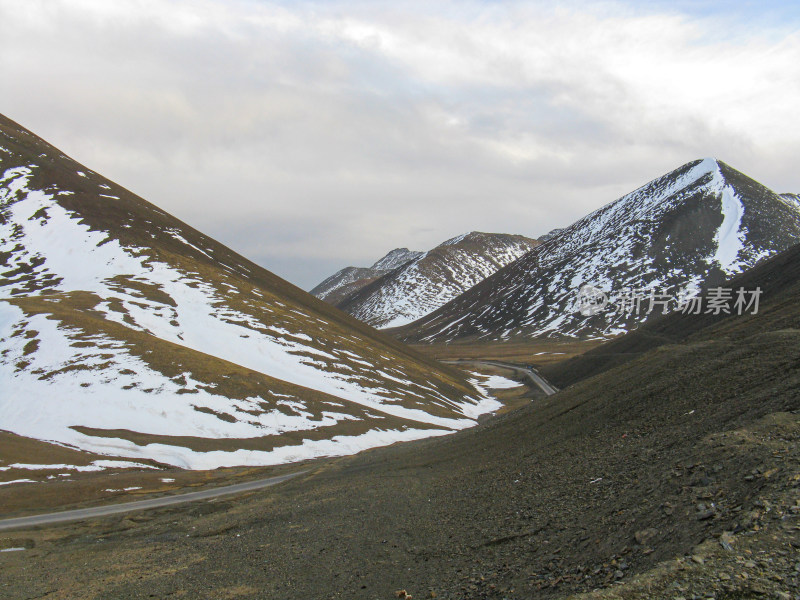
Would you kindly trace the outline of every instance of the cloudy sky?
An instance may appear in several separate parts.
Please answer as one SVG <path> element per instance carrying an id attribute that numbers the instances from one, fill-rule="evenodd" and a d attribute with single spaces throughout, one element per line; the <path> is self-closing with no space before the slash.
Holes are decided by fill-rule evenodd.
<path id="1" fill-rule="evenodd" d="M 261 0 L 0 0 L 0 110 L 82 162 L 306 289 L 347 264 L 368 265 L 394 246 L 424 250 L 470 229 L 536 235 L 566 224 L 681 164 L 705 156 L 718 157 L 778 191 L 800 191 L 800 9 L 795 1 L 571 1 L 559 2 L 469 1 L 372 2 L 349 0 L 270 2 Z"/>

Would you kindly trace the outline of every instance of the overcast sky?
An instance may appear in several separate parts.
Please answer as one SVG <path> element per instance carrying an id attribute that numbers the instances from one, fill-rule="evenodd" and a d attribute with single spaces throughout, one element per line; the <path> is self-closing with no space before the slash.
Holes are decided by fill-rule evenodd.
<path id="1" fill-rule="evenodd" d="M 309 288 L 344 265 L 368 265 L 395 246 L 424 250 L 458 234 L 473 230 L 537 235 L 570 222 L 692 159 L 714 155 L 778 191 L 800 191 L 800 9 L 795 1 L 511 2 L 497 1 L 407 2 L 212 0 L 0 0 L 0 110 L 80 161 L 303 288 Z"/>

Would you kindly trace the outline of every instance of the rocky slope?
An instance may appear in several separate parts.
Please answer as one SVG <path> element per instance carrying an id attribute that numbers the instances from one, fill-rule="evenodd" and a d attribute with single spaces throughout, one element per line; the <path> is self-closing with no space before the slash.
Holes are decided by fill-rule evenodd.
<path id="1" fill-rule="evenodd" d="M 476 393 L 459 372 L 437 365 L 291 285 L 70 158 L 9 119 L 0 116 L 0 430 L 108 455 L 131 457 L 191 468 L 212 468 L 223 465 L 280 463 L 320 455 L 337 455 L 396 441 L 440 434 L 472 425 L 479 414 L 498 407 L 496 402 Z"/>
<path id="2" fill-rule="evenodd" d="M 606 337 L 624 333 L 646 320 L 651 306 L 649 295 L 687 299 L 702 288 L 718 285 L 723 280 L 800 241 L 800 205 L 793 196 L 776 193 L 718 160 L 707 159 L 691 162 L 596 211 L 550 237 L 545 243 L 436 311 L 396 332 L 400 339 L 415 342 L 439 342 L 460 339 L 507 339 L 518 336 Z M 605 294 L 610 301 L 603 310 L 584 315 L 578 293 L 586 284 Z M 652 302 L 654 312 L 678 309 L 678 301 L 669 301 L 666 306 Z M 637 295 L 641 298 L 636 308 L 624 301 Z"/>
<path id="3" fill-rule="evenodd" d="M 349 266 L 342 269 L 310 290 L 311 294 L 331 304 L 336 305 L 350 295 L 402 265 L 421 256 L 423 252 L 411 251 L 406 248 L 399 248 L 391 251 L 370 267 L 357 267 Z"/>
<path id="4" fill-rule="evenodd" d="M 425 253 L 348 296 L 338 303 L 338 307 L 359 319 L 375 327 L 382 328 L 399 326 L 413 321 L 433 311 L 473 286 L 501 268 L 516 260 L 538 245 L 538 241 L 518 235 L 471 232 L 446 241 L 435 248 Z"/>

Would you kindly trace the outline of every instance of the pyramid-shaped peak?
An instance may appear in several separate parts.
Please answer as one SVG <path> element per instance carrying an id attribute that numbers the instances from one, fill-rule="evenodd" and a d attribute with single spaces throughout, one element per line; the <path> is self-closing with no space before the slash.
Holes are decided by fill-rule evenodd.
<path id="1" fill-rule="evenodd" d="M 780 196 L 762 184 L 713 156 L 689 161 L 579 219 L 507 267 L 443 307 L 395 334 L 405 341 L 432 343 L 462 339 L 495 340 L 567 336 L 613 336 L 638 325 L 647 316 L 644 311 L 637 316 L 617 310 L 592 320 L 576 308 L 577 292 L 585 283 L 621 297 L 625 290 L 667 290 L 671 293 L 686 294 L 690 284 L 712 288 L 723 284 L 728 278 L 797 243 L 800 238 L 800 202 L 790 195 Z"/>
<path id="2" fill-rule="evenodd" d="M 717 191 L 725 185 L 726 181 L 724 171 L 732 169 L 714 157 L 708 157 L 688 162 L 676 169 L 649 182 L 633 192 L 601 208 L 598 212 L 602 212 L 609 209 L 629 211 L 631 201 L 636 205 L 655 207 L 661 205 L 686 189 L 701 186 L 708 189 Z"/>
<path id="3" fill-rule="evenodd" d="M 715 170 L 719 170 L 720 163 L 716 157 L 705 157 L 699 161 L 698 168 L 707 172 L 710 172 Z"/>
<path id="4" fill-rule="evenodd" d="M 698 180 L 710 174 L 715 175 L 721 171 L 720 167 L 721 163 L 714 157 L 707 157 L 685 165 L 685 166 L 693 165 L 688 174 L 687 179 L 692 180 Z"/>
<path id="5" fill-rule="evenodd" d="M 691 169 L 682 177 L 684 184 L 701 183 L 709 191 L 719 194 L 727 186 L 737 189 L 743 186 L 764 186 L 728 164 L 714 157 L 708 157 L 697 161 Z M 680 169 L 686 169 L 686 165 Z"/>

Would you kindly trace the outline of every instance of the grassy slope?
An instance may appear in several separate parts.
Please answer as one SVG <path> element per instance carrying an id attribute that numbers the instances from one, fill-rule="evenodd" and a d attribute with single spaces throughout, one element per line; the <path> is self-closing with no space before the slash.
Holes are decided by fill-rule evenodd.
<path id="1" fill-rule="evenodd" d="M 601 344 L 599 340 L 574 340 L 532 339 L 520 338 L 512 341 L 502 342 L 458 342 L 447 344 L 413 345 L 414 349 L 437 360 L 478 359 L 509 361 L 521 364 L 531 364 L 540 367 L 547 365 L 559 363 L 566 359 L 579 355 Z"/>
<path id="2" fill-rule="evenodd" d="M 60 151 L 5 117 L 0 116 L 0 144 L 12 154 L 2 153 L 2 170 L 19 165 L 36 164 L 30 189 L 64 189 L 74 191 L 74 195 L 57 198 L 60 205 L 80 215 L 84 223 L 92 229 L 108 231 L 124 245 L 143 247 L 151 258 L 177 267 L 215 288 L 228 307 L 267 325 L 272 322 L 294 323 L 293 331 L 304 331 L 320 350 L 341 349 L 382 362 L 381 355 L 388 356 L 410 382 L 431 383 L 452 400 L 474 392 L 460 371 L 434 361 L 379 332 L 283 280 L 119 186 L 73 161 Z M 40 314 L 81 331 L 84 337 L 99 333 L 124 342 L 128 350 L 171 379 L 188 370 L 198 380 L 215 387 L 232 399 L 259 396 L 265 399 L 263 410 L 283 409 L 269 399 L 269 390 L 306 399 L 313 418 L 318 418 L 337 398 L 252 371 L 220 359 L 176 345 L 98 318 L 95 306 L 102 300 L 86 292 L 52 293 L 33 275 L 35 264 L 26 269 L 5 272 L 0 283 L 0 298 L 8 298 L 28 315 Z M 205 450 L 243 448 L 269 449 L 277 445 L 342 435 L 357 435 L 372 427 L 396 429 L 402 427 L 427 428 L 422 424 L 392 417 L 344 400 L 345 406 L 335 410 L 358 417 L 358 421 L 343 421 L 334 427 L 251 440 L 160 439 L 116 431 L 85 430 L 92 435 L 113 435 L 132 440 L 170 442 Z M 170 306 L 172 299 L 160 289 L 122 275 L 114 282 L 121 293 L 142 297 Z M 404 403 L 440 416 L 454 416 L 450 407 L 421 400 Z M 207 250 L 211 257 L 177 241 L 170 231 L 177 231 L 193 245 Z M 298 309 L 314 317 L 303 322 L 291 309 Z M 347 371 L 348 365 L 327 364 L 326 369 Z M 27 336 L 35 350 L 36 332 L 26 331 Z M 117 201 L 101 197 L 99 193 L 120 197 Z M 391 391 L 394 383 L 387 379 L 383 387 Z M 250 293 L 253 288 L 261 291 L 258 299 Z M 224 421 L 230 415 L 219 414 Z"/>
<path id="3" fill-rule="evenodd" d="M 40 138 L 6 117 L 0 115 L 0 143 L 22 158 L 20 164 L 32 162 L 43 166 L 36 170 L 30 184 L 32 188 L 45 189 L 52 185 L 75 191 L 75 195 L 59 199 L 60 204 L 81 214 L 83 221 L 93 229 L 109 231 L 124 245 L 151 247 L 156 257 L 170 263 L 183 260 L 185 267 L 211 277 L 216 270 L 218 278 L 235 278 L 302 309 L 307 309 L 347 331 L 365 339 L 379 350 L 384 349 L 404 359 L 423 363 L 431 371 L 443 371 L 458 381 L 464 382 L 459 372 L 430 360 L 389 336 L 381 333 L 273 274 L 111 181 L 83 167 Z M 163 230 L 171 228 L 179 229 L 189 242 L 202 248 L 208 248 L 216 261 L 182 244 Z M 119 196 L 122 200 L 111 203 L 97 196 L 98 182 L 110 187 L 105 193 Z M 235 272 L 225 272 L 220 269 L 220 264 L 231 266 Z M 78 176 L 75 171 L 83 169 L 87 177 Z M 14 165 L 4 159 L 4 169 Z M 133 225 L 125 228 L 119 226 L 124 223 Z"/>
<path id="4" fill-rule="evenodd" d="M 6 559 L 6 589 L 64 599 L 77 592 L 86 597 L 130 598 L 148 594 L 197 597 L 388 598 L 401 587 L 418 598 L 535 598 L 560 597 L 648 575 L 647 584 L 632 583 L 627 597 L 673 598 L 682 591 L 669 585 L 680 576 L 690 581 L 682 588 L 729 598 L 758 597 L 780 591 L 799 592 L 797 577 L 781 570 L 795 556 L 798 537 L 797 485 L 800 480 L 800 307 L 800 265 L 796 249 L 761 266 L 757 279 L 770 289 L 761 315 L 718 322 L 691 336 L 706 320 L 665 319 L 661 327 L 682 330 L 683 336 L 576 384 L 556 395 L 453 436 L 376 450 L 324 465 L 313 474 L 259 494 L 215 504 L 163 511 L 131 526 L 115 519 L 42 534 L 25 533 L 37 547 L 27 555 Z M 709 564 L 684 567 L 670 579 L 670 561 L 687 553 L 703 553 Z M 729 560 L 748 571 L 748 577 L 720 578 Z M 718 559 L 719 537 L 732 530 L 733 548 Z"/>

